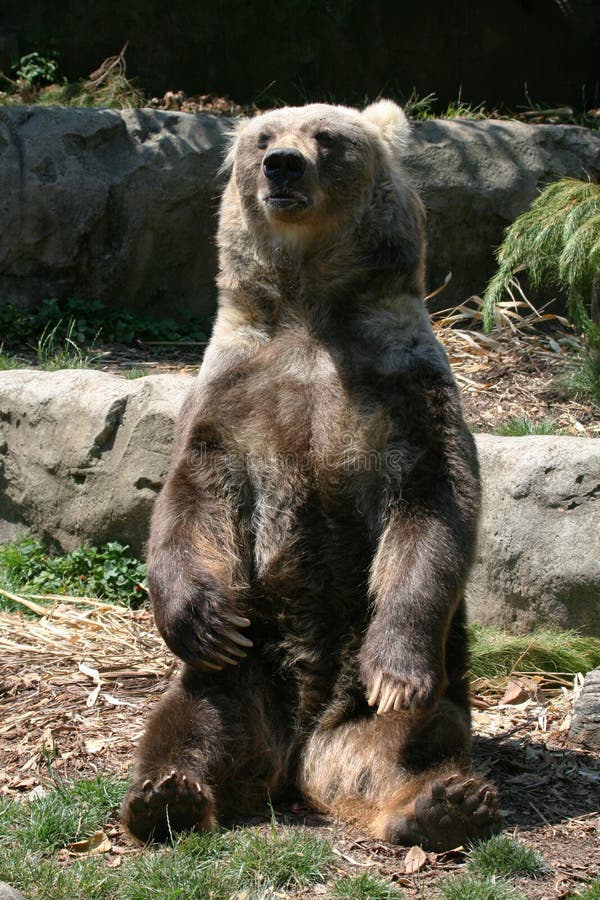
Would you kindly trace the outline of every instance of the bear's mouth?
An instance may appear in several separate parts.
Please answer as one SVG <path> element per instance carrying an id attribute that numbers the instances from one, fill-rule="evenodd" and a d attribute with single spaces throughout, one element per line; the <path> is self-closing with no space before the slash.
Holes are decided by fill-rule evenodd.
<path id="1" fill-rule="evenodd" d="M 267 206 L 277 210 L 297 209 L 307 207 L 309 203 L 308 199 L 305 195 L 287 190 L 277 189 L 265 195 L 263 201 Z"/>

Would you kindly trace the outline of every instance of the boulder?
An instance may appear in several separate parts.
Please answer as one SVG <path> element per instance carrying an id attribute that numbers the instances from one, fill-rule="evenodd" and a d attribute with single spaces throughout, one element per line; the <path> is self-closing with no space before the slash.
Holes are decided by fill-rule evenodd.
<path id="1" fill-rule="evenodd" d="M 0 900 L 25 900 L 25 897 L 16 889 L 7 883 L 2 881 L 0 883 Z"/>
<path id="2" fill-rule="evenodd" d="M 167 474 L 175 421 L 185 395 L 194 382 L 191 376 L 159 375 L 132 380 L 91 370 L 69 370 L 52 373 L 29 370 L 0 372 L 0 539 L 7 541 L 30 526 L 58 547 L 70 549 L 85 541 L 97 545 L 113 539 L 126 543 L 138 554 L 143 552 L 153 502 Z M 484 496 L 479 553 L 467 591 L 470 615 L 474 620 L 522 632 L 539 625 L 581 629 L 600 636 L 600 440 L 561 436 L 507 438 L 483 434 L 476 436 L 481 462 Z"/>
<path id="3" fill-rule="evenodd" d="M 218 172 L 232 121 L 217 117 L 145 109 L 123 110 L 4 106 L 0 126 L 0 301 L 30 305 L 49 297 L 95 299 L 160 316 L 209 313 L 214 309 L 216 258 L 214 236 L 220 183 Z M 415 123 L 405 149 L 407 167 L 424 200 L 428 213 L 428 276 L 430 289 L 440 285 L 450 270 L 454 275 L 447 289 L 432 301 L 436 308 L 448 307 L 482 292 L 495 267 L 493 251 L 500 244 L 505 228 L 530 204 L 544 184 L 563 176 L 600 178 L 600 133 L 574 126 L 530 125 L 508 121 L 433 120 Z"/>
<path id="4" fill-rule="evenodd" d="M 229 122 L 219 118 L 139 109 L 125 110 L 30 107 L 4 107 L 0 125 L 0 215 L 3 225 L 0 235 L 0 301 L 28 306 L 49 297 L 95 299 L 160 316 L 209 313 L 213 308 L 216 255 L 213 239 L 219 190 L 216 181 Z"/>
<path id="5" fill-rule="evenodd" d="M 596 668 L 586 674 L 580 691 L 574 702 L 569 737 L 571 742 L 585 747 L 591 750 L 600 750 L 600 668 Z"/>
<path id="6" fill-rule="evenodd" d="M 0 373 L 0 539 L 10 539 L 29 526 L 53 545 L 69 551 L 83 542 L 99 545 L 114 539 L 129 545 L 135 553 L 141 553 L 147 535 L 152 505 L 168 471 L 175 419 L 192 377 L 173 375 L 150 376 L 133 380 L 89 370 L 65 370 L 51 373 L 27 370 Z"/>
<path id="7" fill-rule="evenodd" d="M 407 146 L 407 167 L 426 205 L 428 250 L 427 273 L 430 290 L 442 284 L 448 272 L 453 272 L 450 284 L 433 302 L 432 308 L 440 309 L 463 302 L 472 295 L 481 295 L 496 266 L 494 251 L 502 242 L 505 230 L 517 216 L 527 209 L 545 185 L 565 176 L 597 180 L 600 176 L 600 132 L 578 127 L 562 125 L 528 125 L 517 121 L 469 120 L 432 120 L 414 123 L 412 136 Z"/>
<path id="8" fill-rule="evenodd" d="M 506 437 L 480 434 L 476 436 L 480 459 L 483 488 L 483 509 L 478 556 L 467 591 L 470 616 L 485 624 L 493 624 L 524 633 L 537 625 L 584 629 L 587 633 L 600 635 L 600 440 L 561 436 Z"/>

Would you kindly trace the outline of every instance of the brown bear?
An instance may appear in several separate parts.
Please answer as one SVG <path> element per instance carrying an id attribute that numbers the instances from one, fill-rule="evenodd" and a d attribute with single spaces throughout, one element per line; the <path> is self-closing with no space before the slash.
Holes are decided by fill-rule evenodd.
<path id="1" fill-rule="evenodd" d="M 158 629 L 184 666 L 153 714 L 138 747 L 132 785 L 122 807 L 122 822 L 138 840 L 165 839 L 178 830 L 214 828 L 219 821 L 263 808 L 267 802 L 295 788 L 314 809 L 340 816 L 384 840 L 442 850 L 494 832 L 500 823 L 495 789 L 470 773 L 470 711 L 466 676 L 468 653 L 463 591 L 474 550 L 480 495 L 476 454 L 445 353 L 434 338 L 424 306 L 424 220 L 422 207 L 402 168 L 402 137 L 408 126 L 401 109 L 383 100 L 362 111 L 319 104 L 275 110 L 241 124 L 225 164 L 232 170 L 219 213 L 220 302 L 213 334 L 196 382 L 181 412 L 170 474 L 155 507 L 150 535 L 148 583 Z"/>

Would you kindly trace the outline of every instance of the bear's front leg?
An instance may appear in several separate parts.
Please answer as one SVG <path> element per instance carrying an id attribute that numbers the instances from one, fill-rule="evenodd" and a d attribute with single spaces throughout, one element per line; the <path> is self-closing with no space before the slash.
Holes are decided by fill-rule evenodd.
<path id="1" fill-rule="evenodd" d="M 435 704 L 448 685 L 445 654 L 448 628 L 461 597 L 473 553 L 476 515 L 469 517 L 455 507 L 452 490 L 448 489 L 429 502 L 413 503 L 397 500 L 390 505 L 371 573 L 370 586 L 373 603 L 373 616 L 362 645 L 360 656 L 360 669 L 369 704 L 376 707 L 379 715 L 408 708 L 413 712 L 425 712 Z"/>
<path id="2" fill-rule="evenodd" d="M 224 474 L 227 470 L 223 454 L 213 449 L 186 449 L 180 455 L 156 504 L 153 516 L 148 554 L 148 585 L 157 625 L 166 643 L 177 656 L 198 670 L 218 670 L 227 665 L 237 665 L 253 642 L 241 632 L 252 624 L 244 614 L 244 594 L 246 586 L 243 537 L 239 511 L 240 501 L 233 484 L 227 482 Z"/>

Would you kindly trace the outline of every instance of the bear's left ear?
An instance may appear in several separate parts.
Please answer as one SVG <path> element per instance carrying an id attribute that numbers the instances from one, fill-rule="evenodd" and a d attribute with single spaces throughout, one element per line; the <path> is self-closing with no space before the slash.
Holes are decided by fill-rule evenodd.
<path id="1" fill-rule="evenodd" d="M 410 130 L 410 125 L 403 111 L 397 104 L 390 100 L 383 99 L 366 107 L 362 114 L 364 118 L 378 128 L 382 137 L 392 145 L 393 149 L 398 149 L 399 145 L 406 139 Z"/>

